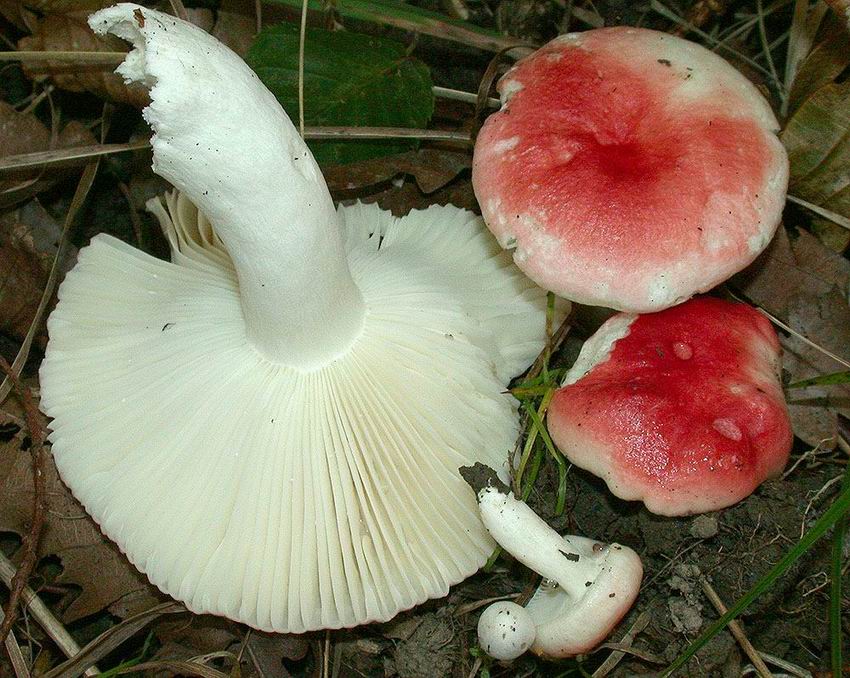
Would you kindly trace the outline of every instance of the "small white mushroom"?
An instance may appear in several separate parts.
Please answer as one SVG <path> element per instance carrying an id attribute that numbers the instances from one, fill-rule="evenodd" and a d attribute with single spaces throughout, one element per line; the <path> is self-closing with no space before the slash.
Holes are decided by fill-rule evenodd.
<path id="1" fill-rule="evenodd" d="M 538 655 L 555 658 L 572 656 L 587 652 L 602 641 L 631 607 L 637 595 L 643 572 L 641 561 L 634 551 L 618 544 L 604 545 L 589 538 L 577 536 L 561 537 L 527 505 L 495 487 L 487 486 L 478 493 L 480 511 L 485 526 L 495 540 L 518 560 L 548 580 L 540 586 L 525 609 L 536 625 L 536 637 L 531 649 Z"/>
<path id="2" fill-rule="evenodd" d="M 506 661 L 516 659 L 530 648 L 535 638 L 536 631 L 534 622 L 526 609 L 512 601 L 499 601 L 487 607 L 480 617 L 477 629 L 480 646 L 487 654 L 496 659 Z"/>

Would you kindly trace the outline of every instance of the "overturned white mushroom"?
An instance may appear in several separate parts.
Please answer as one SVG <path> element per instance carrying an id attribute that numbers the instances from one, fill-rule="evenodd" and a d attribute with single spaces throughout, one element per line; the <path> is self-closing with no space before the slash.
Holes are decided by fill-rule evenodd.
<path id="1" fill-rule="evenodd" d="M 496 659 L 505 661 L 515 659 L 527 651 L 534 641 L 536 631 L 534 622 L 525 608 L 513 602 L 507 601 L 499 601 L 488 606 L 481 615 L 477 628 L 478 639 L 481 647 L 487 654 Z"/>
<path id="2" fill-rule="evenodd" d="M 474 495 L 456 473 L 459 466 L 477 459 L 497 469 L 511 450 L 517 433 L 516 401 L 503 393 L 508 379 L 525 368 L 543 346 L 545 296 L 513 266 L 475 215 L 453 207 L 434 207 L 399 219 L 370 205 L 335 209 L 316 162 L 276 100 L 238 57 L 199 28 L 137 5 L 124 4 L 95 13 L 89 21 L 97 33 L 115 33 L 135 46 L 118 72 L 151 87 L 151 104 L 143 113 L 153 129 L 154 169 L 182 192 L 154 207 L 172 244 L 172 263 L 160 261 L 108 236 L 95 236 L 60 289 L 58 306 L 49 319 L 50 342 L 41 371 L 42 409 L 52 418 L 53 453 L 63 478 L 105 532 L 155 584 L 196 612 L 220 614 L 268 631 L 297 632 L 386 620 L 405 608 L 439 595 L 480 567 L 493 545 L 477 516 Z"/>
<path id="3" fill-rule="evenodd" d="M 567 657 L 587 652 L 603 641 L 633 604 L 638 592 L 643 573 L 641 561 L 633 550 L 617 544 L 605 545 L 588 538 L 576 536 L 561 537 L 524 503 L 495 487 L 487 486 L 478 493 L 481 516 L 485 526 L 495 540 L 518 560 L 546 579 L 525 608 L 536 626 L 536 637 L 531 649 L 537 654 L 553 658 Z"/>

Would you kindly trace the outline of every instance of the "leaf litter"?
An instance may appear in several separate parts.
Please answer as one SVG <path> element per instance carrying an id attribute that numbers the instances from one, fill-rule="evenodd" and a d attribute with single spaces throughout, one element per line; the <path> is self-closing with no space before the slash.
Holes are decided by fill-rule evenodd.
<path id="1" fill-rule="evenodd" d="M 699 591 L 704 578 L 728 607 L 787 552 L 790 544 L 827 509 L 838 488 L 833 481 L 847 457 L 836 451 L 838 413 L 849 413 L 850 389 L 841 381 L 788 391 L 798 443 L 786 477 L 767 483 L 751 498 L 725 511 L 698 518 L 664 519 L 610 496 L 598 480 L 574 468 L 564 479 L 544 455 L 528 501 L 558 530 L 587 532 L 605 541 L 624 541 L 639 549 L 648 569 L 643 595 L 612 641 L 648 614 L 649 624 L 628 641 L 632 648 L 604 666 L 607 675 L 623 676 L 658 671 L 658 661 L 673 662 L 693 635 L 716 619 L 712 607 Z M 297 637 L 260 634 L 226 620 L 184 614 L 148 620 L 150 631 L 124 646 L 115 664 L 164 676 L 182 672 L 216 675 L 238 668 L 243 675 L 436 675 L 548 675 L 546 664 L 526 656 L 506 670 L 478 655 L 475 646 L 476 600 L 514 595 L 529 585 L 527 573 L 502 558 L 490 569 L 453 588 L 445 600 L 431 601 L 383 625 Z M 850 269 L 839 227 L 798 207 L 786 213 L 786 226 L 756 263 L 729 283 L 729 289 L 779 318 L 798 334 L 781 331 L 786 379 L 791 383 L 846 369 L 796 335 L 850 359 Z M 39 550 L 42 567 L 30 582 L 71 629 L 90 637 L 98 622 L 111 624 L 152 608 L 162 598 L 103 535 L 59 480 L 49 455 L 45 465 L 47 519 Z M 798 70 L 788 97 L 789 119 L 782 137 L 792 156 L 792 190 L 800 199 L 847 217 L 844 144 L 848 138 L 846 71 L 850 59 L 846 31 L 827 14 Z M 428 144 L 415 149 L 387 143 L 378 157 L 328 155 L 323 157 L 329 185 L 337 198 L 374 201 L 397 214 L 438 202 L 476 208 L 468 173 L 470 153 Z M 742 627 L 757 649 L 814 671 L 825 666 L 822 615 L 827 599 L 825 554 L 823 548 L 810 551 L 771 589 L 748 608 Z M 18 210 L 0 215 L 0 318 L 3 335 L 19 341 L 55 250 L 56 226 L 47 211 L 62 215 L 62 188 L 50 190 L 62 176 L 35 174 L 38 187 L 30 195 L 20 194 Z M 699 38 L 668 16 L 683 16 L 706 35 L 730 36 L 752 21 L 728 47 L 761 64 L 757 3 L 686 3 L 681 11 L 647 15 L 602 0 L 550 21 L 529 23 L 524 41 L 542 43 L 559 27 L 586 27 L 586 21 L 656 21 L 655 27 Z M 11 397 L 0 405 L 0 533 L 16 558 L 14 538 L 28 533 L 33 493 L 25 436 L 20 435 L 21 412 Z M 75 44 L 91 51 L 126 48 L 85 42 L 91 38 L 74 33 L 82 19 L 68 12 L 90 10 L 92 0 L 19 4 L 4 0 L 0 10 L 15 17 L 28 49 L 66 50 Z M 388 3 L 347 0 L 331 18 L 377 39 L 410 42 L 410 34 L 396 28 L 374 30 L 375 16 L 383 16 L 390 27 L 428 21 L 413 4 L 400 13 Z M 44 61 L 26 65 L 26 72 L 57 87 L 119 101 L 130 99 L 104 83 L 110 69 L 61 68 Z M 253 3 L 228 2 L 217 12 L 190 8 L 194 21 L 228 39 L 243 54 L 256 26 Z M 710 676 L 740 672 L 747 661 L 731 636 L 720 633 L 692 661 L 689 674 Z M 504 29 L 497 18 L 533 14 L 535 1 L 465 3 L 474 21 Z M 55 145 L 43 116 L 29 115 L 21 138 L 34 140 L 20 152 Z M 145 179 L 137 163 L 110 162 L 107 171 L 134 184 Z M 779 11 L 761 18 L 775 37 L 788 28 L 790 14 Z M 554 355 L 550 368 L 567 367 L 580 339 L 571 335 L 568 347 Z M 143 214 L 144 241 L 156 250 L 158 233 Z M 607 650 L 583 660 L 584 667 L 601 669 Z M 373 125 L 378 116 L 335 120 L 339 124 Z M 578 325 L 578 336 L 589 336 L 601 319 Z M 680 633 L 674 631 L 691 610 L 699 612 Z M 137 632 L 145 626 L 135 622 L 110 628 Z M 555 510 L 566 479 L 565 512 Z M 292 61 L 285 61 L 278 71 L 291 80 Z M 427 125 L 432 113 L 426 104 L 427 117 L 403 124 Z M 457 49 L 457 33 L 439 49 Z M 460 128 L 468 122 L 462 115 L 452 123 Z M 576 661 L 560 668 L 578 670 Z"/>

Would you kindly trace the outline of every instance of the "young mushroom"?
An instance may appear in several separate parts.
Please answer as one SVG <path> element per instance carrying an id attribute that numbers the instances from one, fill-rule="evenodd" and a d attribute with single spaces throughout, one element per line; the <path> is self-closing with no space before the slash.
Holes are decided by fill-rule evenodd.
<path id="1" fill-rule="evenodd" d="M 651 512 L 664 515 L 685 515 L 724 508 L 748 496 L 765 479 L 779 474 L 786 464 L 792 443 L 792 431 L 780 381 L 780 346 L 775 332 L 766 317 L 746 305 L 703 296 L 658 313 L 637 316 L 620 313 L 609 320 L 589 339 L 548 407 L 547 426 L 554 442 L 573 463 L 604 479 L 613 493 L 626 500 L 642 500 Z"/>
<path id="2" fill-rule="evenodd" d="M 525 503 L 514 498 L 514 494 L 494 479 L 478 492 L 479 509 L 483 523 L 493 538 L 516 559 L 542 576 L 544 581 L 525 608 L 537 629 L 531 651 L 547 658 L 562 658 L 587 653 L 604 640 L 631 607 L 639 591 L 643 570 L 640 558 L 632 549 L 618 544 L 605 545 L 589 538 L 578 536 L 560 536 Z"/>
<path id="3" fill-rule="evenodd" d="M 173 17 L 130 3 L 92 14 L 90 25 L 99 34 L 114 33 L 134 46 L 117 72 L 150 88 L 151 104 L 143 113 L 153 130 L 153 168 L 180 191 L 153 206 L 172 245 L 172 262 L 161 261 L 106 235 L 95 236 L 65 280 L 48 324 L 50 340 L 41 370 L 42 408 L 52 419 L 52 452 L 63 479 L 105 532 L 154 584 L 198 613 L 220 614 L 267 631 L 298 632 L 387 620 L 403 609 L 440 595 L 482 566 L 493 546 L 477 516 L 474 495 L 457 474 L 458 467 L 475 459 L 500 469 L 518 435 L 517 403 L 504 392 L 509 378 L 526 367 L 545 344 L 545 295 L 519 272 L 472 213 L 449 206 L 428 208 L 398 219 L 372 205 L 335 208 L 316 162 L 277 101 L 241 59 L 202 30 Z"/>
<path id="4" fill-rule="evenodd" d="M 660 32 L 619 26 L 560 36 L 515 65 L 498 83 L 503 107 L 487 119 L 476 141 L 473 169 L 473 185 L 486 222 L 504 248 L 512 249 L 516 264 L 541 286 L 571 300 L 635 312 L 658 311 L 709 289 L 751 263 L 770 241 L 781 218 L 788 178 L 788 156 L 776 135 L 779 125 L 768 103 L 751 83 L 722 58 L 697 44 Z"/>
<path id="5" fill-rule="evenodd" d="M 499 601 L 488 606 L 482 614 L 477 625 L 477 633 L 480 647 L 489 655 L 497 660 L 508 661 L 515 659 L 525 653 L 533 644 L 536 634 L 536 628 L 533 620 L 525 608 L 515 603 L 508 601 Z"/>

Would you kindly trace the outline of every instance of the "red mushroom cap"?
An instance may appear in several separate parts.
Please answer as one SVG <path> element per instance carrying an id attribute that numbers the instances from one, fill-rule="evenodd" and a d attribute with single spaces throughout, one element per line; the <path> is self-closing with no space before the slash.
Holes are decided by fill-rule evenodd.
<path id="1" fill-rule="evenodd" d="M 614 495 L 629 500 L 642 500 L 651 512 L 664 515 L 682 515 L 720 509 L 747 497 L 764 479 L 779 474 L 787 462 L 792 442 L 792 432 L 779 378 L 780 348 L 776 334 L 766 318 L 747 305 L 702 297 L 658 313 L 638 316 L 620 314 L 607 321 L 587 343 L 548 409 L 548 428 L 555 443 L 573 463 L 603 478 Z"/>
<path id="2" fill-rule="evenodd" d="M 780 220 L 788 178 L 788 157 L 775 132 L 780 128 L 769 106 L 757 89 L 725 60 L 697 44 L 656 31 L 622 27 L 562 35 L 517 64 L 498 84 L 504 107 L 486 120 L 475 146 L 473 185 L 485 220 L 504 248 L 514 248 L 516 264 L 539 285 L 573 300 L 636 312 L 657 311 L 709 289 L 749 264 L 769 242 Z"/>

